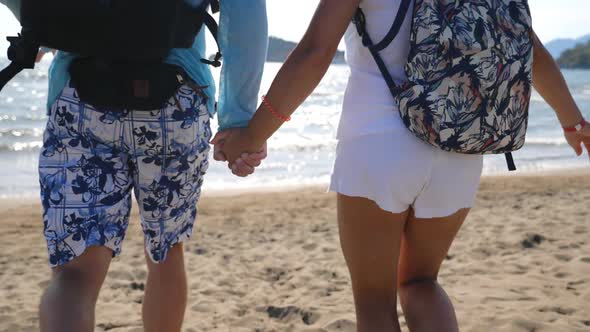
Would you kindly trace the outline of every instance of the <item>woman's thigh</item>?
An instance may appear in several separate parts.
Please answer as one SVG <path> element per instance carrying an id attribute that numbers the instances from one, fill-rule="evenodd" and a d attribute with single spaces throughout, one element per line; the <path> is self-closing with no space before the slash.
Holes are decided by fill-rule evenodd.
<path id="1" fill-rule="evenodd" d="M 402 235 L 408 212 L 396 214 L 382 210 L 375 202 L 366 198 L 346 196 L 338 193 L 338 217 L 341 245 L 350 272 L 353 285 L 353 291 L 358 301 L 367 292 L 376 292 L 388 297 L 395 297 L 398 263 Z"/>
<path id="2" fill-rule="evenodd" d="M 409 217 L 404 231 L 402 236 L 400 257 L 399 262 L 399 283 L 402 284 L 416 281 L 429 280 L 433 280 L 437 278 L 441 265 L 445 258 L 451 246 L 470 209 L 461 209 L 449 217 L 424 219 L 416 218 L 412 212 Z"/>

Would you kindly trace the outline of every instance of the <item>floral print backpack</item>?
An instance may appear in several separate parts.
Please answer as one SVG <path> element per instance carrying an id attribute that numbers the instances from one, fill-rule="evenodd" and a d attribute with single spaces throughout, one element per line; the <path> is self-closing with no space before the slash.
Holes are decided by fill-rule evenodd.
<path id="1" fill-rule="evenodd" d="M 511 152 L 519 149 L 524 145 L 528 119 L 528 111 L 532 89 L 532 74 L 533 48 L 531 15 L 527 0 L 414 0 L 410 54 L 405 68 L 408 81 L 402 85 L 396 85 L 379 54 L 397 35 L 412 4 L 413 0 L 401 0 L 400 9 L 391 29 L 384 39 L 378 43 L 373 43 L 365 28 L 365 18 L 360 8 L 353 20 L 363 41 L 373 56 L 399 106 L 401 116 L 406 127 L 419 138 L 432 145 L 444 150 L 468 154 L 506 154 L 509 170 L 516 170 Z"/>

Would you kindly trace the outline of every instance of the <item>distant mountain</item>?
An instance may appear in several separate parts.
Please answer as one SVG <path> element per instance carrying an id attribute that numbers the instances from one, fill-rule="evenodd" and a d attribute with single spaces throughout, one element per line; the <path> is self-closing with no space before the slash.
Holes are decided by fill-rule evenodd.
<path id="1" fill-rule="evenodd" d="M 559 58 L 562 54 L 565 51 L 573 48 L 579 44 L 584 44 L 590 41 L 590 35 L 586 35 L 576 39 L 556 39 L 549 42 L 544 45 L 555 59 Z"/>
<path id="2" fill-rule="evenodd" d="M 279 38 L 273 37 L 269 37 L 269 46 L 267 60 L 269 62 L 284 62 L 288 56 L 297 44 L 292 42 L 283 40 Z M 338 51 L 334 58 L 333 63 L 341 64 L 345 62 L 344 56 L 344 52 Z"/>
<path id="3" fill-rule="evenodd" d="M 590 69 L 590 41 L 585 44 L 581 44 L 571 49 L 564 51 L 557 61 L 561 67 L 567 68 L 571 68 Z"/>

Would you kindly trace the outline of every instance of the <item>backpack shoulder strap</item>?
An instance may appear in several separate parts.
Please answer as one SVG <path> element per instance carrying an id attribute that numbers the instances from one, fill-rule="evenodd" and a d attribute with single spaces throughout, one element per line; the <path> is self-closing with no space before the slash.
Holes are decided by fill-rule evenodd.
<path id="1" fill-rule="evenodd" d="M 401 0 L 400 6 L 394 21 L 390 29 L 384 38 L 380 42 L 373 44 L 368 35 L 366 28 L 366 19 L 361 8 L 358 8 L 353 20 L 359 34 L 363 39 L 363 43 L 365 47 L 372 48 L 378 51 L 385 49 L 395 38 L 399 33 L 409 11 L 412 1 L 413 0 Z"/>
<path id="2" fill-rule="evenodd" d="M 508 152 L 510 153 L 506 153 L 505 156 L 507 164 L 509 171 L 515 171 L 517 170 L 512 153 Z"/>
<path id="3" fill-rule="evenodd" d="M 395 38 L 399 33 L 409 10 L 412 0 L 401 0 L 400 7 L 393 24 L 386 36 L 379 43 L 374 44 L 366 28 L 366 18 L 361 8 L 358 8 L 353 20 L 359 35 L 362 39 L 363 45 L 368 48 L 373 57 L 393 96 L 398 94 L 399 90 L 387 68 L 379 52 L 388 46 Z"/>
<path id="4" fill-rule="evenodd" d="M 7 83 L 11 80 L 19 73 L 23 70 L 27 68 L 21 64 L 15 62 L 11 62 L 8 66 L 1 71 L 0 72 L 0 91 L 2 90 Z"/>
<path id="5" fill-rule="evenodd" d="M 393 24 L 385 37 L 378 43 L 372 46 L 372 47 L 378 51 L 380 51 L 384 49 L 391 44 L 391 43 L 399 33 L 409 11 L 412 1 L 413 0 L 402 0 L 395 19 Z"/>
<path id="6" fill-rule="evenodd" d="M 203 15 L 203 22 L 210 32 L 216 42 L 218 51 L 215 53 L 214 60 L 202 59 L 201 58 L 201 62 L 215 67 L 220 67 L 221 65 L 220 59 L 222 58 L 222 55 L 218 38 L 218 29 L 219 31 L 218 25 L 214 18 L 206 11 Z M 212 0 L 211 3 L 212 12 L 215 13 L 219 11 L 219 0 Z"/>

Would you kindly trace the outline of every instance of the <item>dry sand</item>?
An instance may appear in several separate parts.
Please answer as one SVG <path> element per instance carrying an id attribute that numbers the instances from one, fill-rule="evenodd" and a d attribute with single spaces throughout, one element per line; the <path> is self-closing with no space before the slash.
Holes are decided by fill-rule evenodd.
<path id="1" fill-rule="evenodd" d="M 335 217 L 335 198 L 320 188 L 307 188 L 288 192 L 243 194 L 237 196 L 205 197 L 200 204 L 200 216 L 194 237 L 186 246 L 190 283 L 190 296 L 184 331 L 354 331 L 355 326 L 349 278 L 339 247 Z M 590 331 L 590 174 L 579 174 L 551 176 L 488 177 L 483 181 L 476 206 L 454 245 L 442 269 L 440 280 L 454 300 L 462 331 Z M 40 207 L 36 201 L 7 201 L 0 202 L 0 332 L 37 331 L 37 302 L 50 274 L 41 230 Z M 114 261 L 98 302 L 96 331 L 142 331 L 140 316 L 143 283 L 146 276 L 141 234 L 135 209 L 122 257 Z"/>

